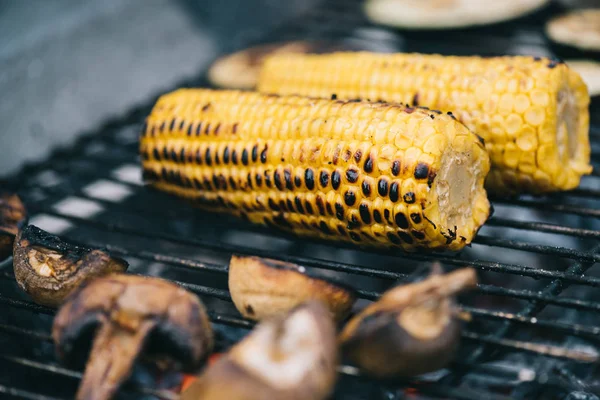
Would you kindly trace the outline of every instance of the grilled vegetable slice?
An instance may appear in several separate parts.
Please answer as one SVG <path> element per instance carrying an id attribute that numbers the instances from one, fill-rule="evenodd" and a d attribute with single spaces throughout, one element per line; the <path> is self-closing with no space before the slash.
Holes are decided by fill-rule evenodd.
<path id="1" fill-rule="evenodd" d="M 248 219 L 253 222 L 279 227 L 296 233 L 371 245 L 400 246 L 407 250 L 421 248 L 458 250 L 470 243 L 476 232 L 489 216 L 490 209 L 483 183 L 489 168 L 489 159 L 480 139 L 451 116 L 424 109 L 378 103 L 316 99 L 293 96 L 280 97 L 247 92 L 183 89 L 160 97 L 144 127 L 140 145 L 145 181 L 158 189 L 190 199 L 210 210 L 225 211 Z"/>
<path id="2" fill-rule="evenodd" d="M 546 32 L 550 38 L 556 42 L 567 45 L 576 47 L 583 50 L 600 52 L 600 8 L 579 9 L 555 18 L 549 21 L 546 26 Z"/>
<path id="3" fill-rule="evenodd" d="M 363 52 L 326 55 L 299 55 L 273 56 L 265 63 L 258 86 L 261 92 L 328 97 L 334 92 L 338 98 L 366 98 L 422 105 L 451 112 L 472 130 L 483 137 L 492 162 L 492 168 L 485 186 L 496 194 L 504 195 L 522 192 L 547 192 L 572 189 L 578 186 L 582 175 L 590 173 L 589 116 L 589 96 L 582 78 L 560 61 L 520 56 L 488 58 L 472 57 L 446 57 L 438 55 L 406 54 L 376 54 Z"/>
<path id="4" fill-rule="evenodd" d="M 18 234 L 14 244 L 14 272 L 18 284 L 36 303 L 52 307 L 58 307 L 71 292 L 82 284 L 86 280 L 114 272 L 125 272 L 129 264 L 125 260 L 111 256 L 105 251 L 80 247 L 64 242 L 58 237 L 50 234 L 30 224 Z"/>
<path id="5" fill-rule="evenodd" d="M 318 302 L 312 301 L 293 309 L 286 315 L 280 315 L 261 323 L 241 342 L 234 346 L 226 355 L 222 357 L 182 393 L 181 400 L 210 400 L 217 399 L 240 400 L 268 399 L 275 400 L 316 400 L 325 399 L 333 389 L 336 377 L 337 347 L 335 341 L 335 328 L 328 310 Z"/>
<path id="6" fill-rule="evenodd" d="M 233 302 L 240 313 L 245 317 L 250 319 L 259 320 L 279 314 L 285 313 L 297 306 L 311 299 L 320 300 L 338 320 L 343 319 L 350 311 L 352 306 L 356 300 L 356 292 L 350 288 L 343 286 L 327 277 L 315 275 L 315 271 L 309 271 L 304 267 L 294 264 L 275 260 L 252 257 L 232 256 L 229 267 L 229 289 Z"/>
<path id="7" fill-rule="evenodd" d="M 380 24 L 411 29 L 441 29 L 456 28 L 489 24 L 519 17 L 541 7 L 549 2 L 549 0 L 513 0 L 491 1 L 469 0 L 369 0 L 365 4 L 365 12 L 372 21 Z"/>
<path id="8" fill-rule="evenodd" d="M 147 360 L 156 359 L 172 368 L 194 371 L 199 367 L 213 347 L 212 329 L 203 305 L 196 296 L 169 282 L 156 278 L 118 274 L 98 278 L 79 288 L 60 309 L 54 321 L 52 334 L 59 357 L 69 365 L 78 366 L 84 362 L 90 342 L 89 334 L 94 333 L 90 356 L 76 398 L 101 400 L 111 398 L 131 372 L 133 364 L 141 353 L 145 353 Z"/>
<path id="9" fill-rule="evenodd" d="M 3 261 L 11 255 L 13 251 L 13 245 L 14 239 L 20 228 L 26 224 L 27 218 L 27 214 L 24 205 L 16 194 L 0 192 L 0 261 Z"/>
<path id="10" fill-rule="evenodd" d="M 474 270 L 466 268 L 442 275 L 436 269 L 427 280 L 394 288 L 383 294 L 379 300 L 366 308 L 346 325 L 339 338 L 343 354 L 368 374 L 381 378 L 404 377 L 422 374 L 442 368 L 452 359 L 459 342 L 462 324 L 454 317 L 452 296 L 458 292 L 476 286 L 476 276 Z"/>

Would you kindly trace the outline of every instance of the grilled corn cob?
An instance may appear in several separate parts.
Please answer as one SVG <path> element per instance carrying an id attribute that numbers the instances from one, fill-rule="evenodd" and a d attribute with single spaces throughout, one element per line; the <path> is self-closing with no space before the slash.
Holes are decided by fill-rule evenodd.
<path id="1" fill-rule="evenodd" d="M 456 117 L 474 132 L 483 137 L 492 161 L 492 169 L 486 182 L 486 188 L 492 192 L 502 195 L 524 192 L 538 193 L 572 189 L 578 186 L 582 175 L 590 173 L 589 118 L 589 94 L 580 76 L 558 61 L 528 57 L 505 57 L 489 58 L 410 54 L 380 54 L 364 53 L 338 53 L 330 55 L 296 55 L 274 56 L 268 59 L 261 73 L 259 88 L 261 92 L 327 97 L 335 95 L 339 98 L 364 98 L 421 105 L 445 111 L 452 111 Z"/>
<path id="2" fill-rule="evenodd" d="M 451 116 L 423 109 L 391 104 L 314 99 L 296 96 L 277 96 L 246 92 L 197 89 L 182 89 L 160 97 L 148 118 L 142 132 L 140 148 L 145 180 L 158 189 L 190 199 L 202 207 L 217 211 L 226 211 L 254 222 L 282 228 L 296 233 L 371 245 L 397 245 L 405 249 L 438 248 L 460 249 L 470 242 L 479 228 L 488 218 L 490 209 L 483 183 L 489 169 L 489 158 L 479 138 Z"/>

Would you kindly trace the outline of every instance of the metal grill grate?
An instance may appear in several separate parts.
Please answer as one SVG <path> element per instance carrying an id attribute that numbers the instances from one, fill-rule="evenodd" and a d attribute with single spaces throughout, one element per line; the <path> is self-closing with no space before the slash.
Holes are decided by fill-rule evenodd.
<path id="1" fill-rule="evenodd" d="M 216 328 L 218 348 L 223 351 L 254 325 L 240 317 L 233 306 L 226 286 L 227 260 L 232 253 L 265 256 L 300 263 L 360 283 L 359 297 L 370 301 L 396 282 L 411 280 L 436 259 L 448 269 L 469 265 L 478 270 L 481 282 L 473 293 L 461 298 L 461 307 L 472 314 L 473 320 L 466 328 L 459 358 L 446 370 L 409 381 L 383 384 L 365 379 L 351 366 L 340 366 L 341 378 L 336 394 L 345 398 L 453 398 L 457 399 L 562 398 L 577 394 L 582 399 L 598 399 L 592 393 L 600 393 L 600 378 L 597 367 L 600 357 L 600 269 L 596 265 L 600 259 L 600 175 L 596 169 L 575 192 L 538 197 L 525 196 L 511 199 L 495 199 L 496 216 L 484 227 L 472 246 L 458 254 L 405 254 L 398 251 L 373 251 L 298 239 L 228 218 L 194 211 L 176 199 L 146 189 L 141 185 L 137 154 L 137 131 L 155 99 L 83 136 L 74 146 L 55 151 L 46 161 L 25 167 L 7 182 L 20 193 L 32 215 L 31 222 L 81 244 L 103 246 L 131 261 L 130 272 L 161 276 L 177 282 L 204 299 Z M 428 33 L 407 34 L 369 26 L 348 2 L 329 2 L 327 6 L 288 24 L 271 35 L 279 40 L 312 37 L 339 37 L 366 42 L 374 49 L 452 53 L 529 53 L 539 55 L 552 53 L 541 35 L 539 16 L 474 32 L 467 31 L 450 33 L 442 40 Z M 54 310 L 33 304 L 16 287 L 10 261 L 0 270 L 0 369 L 0 393 L 17 398 L 42 400 L 72 397 L 81 374 L 59 367 L 54 360 L 49 331 Z M 173 398 L 173 393 L 149 388 L 140 381 L 124 388 L 121 396 Z M 593 165 L 600 165 L 600 105 L 597 99 L 592 105 Z M 194 78 L 178 86 L 206 85 L 202 78 Z M 483 40 L 490 44 L 483 48 L 478 47 Z"/>

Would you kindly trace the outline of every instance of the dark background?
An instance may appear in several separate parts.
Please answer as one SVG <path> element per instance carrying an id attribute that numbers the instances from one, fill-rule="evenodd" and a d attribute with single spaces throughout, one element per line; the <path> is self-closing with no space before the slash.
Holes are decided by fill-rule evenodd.
<path id="1" fill-rule="evenodd" d="M 0 176 L 9 174 L 25 161 L 40 159 L 54 146 L 69 143 L 78 132 L 92 128 L 108 117 L 126 112 L 128 108 L 155 94 L 172 88 L 177 82 L 202 70 L 217 56 L 258 38 L 274 26 L 312 6 L 318 0 L 232 0 L 220 1 L 184 0 L 0 0 Z"/>

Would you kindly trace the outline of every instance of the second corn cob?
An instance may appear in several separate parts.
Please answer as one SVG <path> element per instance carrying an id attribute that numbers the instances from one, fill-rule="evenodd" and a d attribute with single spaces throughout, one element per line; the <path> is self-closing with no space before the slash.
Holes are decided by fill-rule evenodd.
<path id="1" fill-rule="evenodd" d="M 262 92 L 351 99 L 358 98 L 406 103 L 425 106 L 444 111 L 450 111 L 473 131 L 484 138 L 492 161 L 492 169 L 486 183 L 487 188 L 495 193 L 503 195 L 521 192 L 547 192 L 572 189 L 578 186 L 582 175 L 590 173 L 589 116 L 589 95 L 581 77 L 562 63 L 553 60 L 529 57 L 446 57 L 438 55 L 408 54 L 381 54 L 356 52 L 325 55 L 297 55 L 275 56 L 268 59 L 261 73 L 258 89 Z"/>
<path id="2" fill-rule="evenodd" d="M 218 91 L 199 89 L 183 89 L 160 97 L 148 119 L 142 134 L 140 147 L 146 181 L 161 190 L 187 198 L 206 208 L 232 213 L 258 223 L 275 226 L 300 234 L 370 245 L 399 246 L 407 250 L 445 248 L 457 250 L 470 243 L 477 231 L 489 216 L 490 208 L 483 183 L 489 169 L 489 158 L 479 138 L 451 116 L 423 109 L 380 103 L 334 101 L 293 96 L 277 96 L 235 91 Z"/>

